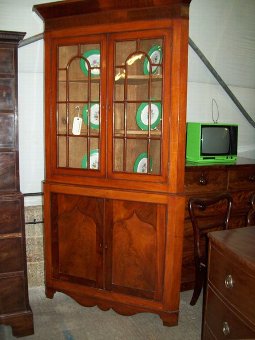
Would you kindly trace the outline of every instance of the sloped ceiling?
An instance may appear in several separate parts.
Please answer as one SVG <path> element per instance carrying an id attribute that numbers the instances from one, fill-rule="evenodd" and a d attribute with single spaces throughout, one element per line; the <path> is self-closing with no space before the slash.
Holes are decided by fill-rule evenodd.
<path id="1" fill-rule="evenodd" d="M 204 54 L 225 82 L 230 86 L 234 86 L 255 89 L 255 0 L 192 0 L 190 8 L 190 37 Z M 214 77 L 209 74 L 193 50 L 189 47 L 189 81 L 203 83 L 216 83 Z"/>

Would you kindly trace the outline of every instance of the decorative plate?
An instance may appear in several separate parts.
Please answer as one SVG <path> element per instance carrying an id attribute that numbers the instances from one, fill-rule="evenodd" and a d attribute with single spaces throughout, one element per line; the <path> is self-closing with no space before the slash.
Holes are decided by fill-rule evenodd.
<path id="1" fill-rule="evenodd" d="M 91 76 L 99 76 L 100 72 L 100 69 L 93 69 L 93 67 L 100 67 L 100 51 L 96 49 L 92 49 L 84 53 L 83 56 L 89 63 L 91 68 Z M 87 62 L 83 59 L 80 59 L 80 66 L 82 70 L 87 77 L 88 74 L 88 66 Z"/>
<path id="2" fill-rule="evenodd" d="M 148 120 L 149 114 L 149 104 L 147 103 L 142 103 L 138 108 L 136 116 L 136 121 L 138 126 L 143 130 L 148 130 L 149 118 Z M 151 127 L 150 125 L 151 130 L 156 128 L 159 123 L 160 123 L 161 115 L 161 104 L 160 102 L 150 103 L 151 107 Z"/>
<path id="3" fill-rule="evenodd" d="M 97 149 L 93 150 L 91 150 L 90 155 L 90 169 L 97 170 L 98 170 L 99 166 L 99 150 Z M 82 160 L 82 168 L 86 169 L 87 167 L 87 155 L 85 155 Z"/>
<path id="4" fill-rule="evenodd" d="M 95 103 L 90 105 L 90 124 L 91 128 L 96 129 L 100 128 L 99 127 L 100 119 L 100 108 L 99 103 Z M 83 120 L 86 125 L 88 124 L 89 107 L 86 103 L 82 111 Z"/>
<path id="5" fill-rule="evenodd" d="M 148 161 L 148 157 L 147 153 L 141 153 L 137 158 L 135 161 L 133 171 L 139 173 L 147 173 Z M 150 172 L 152 169 L 152 159 L 150 159 Z"/>
<path id="6" fill-rule="evenodd" d="M 155 66 L 160 64 L 162 60 L 162 50 L 161 46 L 157 45 L 155 45 L 149 50 L 148 55 L 151 61 L 149 62 L 148 58 L 145 58 L 143 70 L 145 75 L 148 75 L 150 72 L 150 62 L 153 63 L 151 64 L 156 64 L 151 67 L 152 71 L 152 74 L 155 74 L 158 68 L 158 66 Z"/>

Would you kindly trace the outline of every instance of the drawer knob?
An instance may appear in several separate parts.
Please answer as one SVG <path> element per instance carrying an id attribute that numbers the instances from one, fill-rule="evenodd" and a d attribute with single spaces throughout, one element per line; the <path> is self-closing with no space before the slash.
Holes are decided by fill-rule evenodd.
<path id="1" fill-rule="evenodd" d="M 208 181 L 204 174 L 205 173 L 202 173 L 199 179 L 199 184 L 202 185 L 207 185 Z"/>
<path id="2" fill-rule="evenodd" d="M 232 275 L 231 276 L 230 274 L 226 276 L 225 281 L 225 287 L 228 288 L 233 288 L 234 286 L 234 281 Z"/>
<path id="3" fill-rule="evenodd" d="M 248 179 L 250 182 L 254 182 L 255 180 L 255 175 L 252 175 L 248 177 Z"/>
<path id="4" fill-rule="evenodd" d="M 230 328 L 228 322 L 223 322 L 223 326 L 222 330 L 224 335 L 226 336 L 230 334 Z"/>

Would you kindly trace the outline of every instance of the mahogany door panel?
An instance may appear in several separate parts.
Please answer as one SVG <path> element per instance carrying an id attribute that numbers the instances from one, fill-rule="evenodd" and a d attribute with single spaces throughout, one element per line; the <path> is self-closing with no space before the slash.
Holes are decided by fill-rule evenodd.
<path id="1" fill-rule="evenodd" d="M 106 225 L 109 230 L 107 232 L 108 237 L 107 240 L 108 248 L 106 261 L 108 267 L 106 288 L 111 290 L 138 296 L 159 300 L 161 297 L 161 290 L 163 279 L 163 271 L 165 248 L 165 232 L 166 210 L 165 206 L 152 203 L 147 203 L 117 200 L 107 201 L 106 207 L 107 213 L 107 221 Z"/>
<path id="2" fill-rule="evenodd" d="M 54 261 L 54 277 L 61 279 L 79 283 L 83 283 L 89 286 L 96 286 L 101 285 L 102 278 L 99 277 L 102 275 L 101 247 L 102 243 L 103 220 L 104 204 L 103 199 L 63 194 L 52 194 L 52 234 L 53 240 L 52 245 L 52 249 Z"/>

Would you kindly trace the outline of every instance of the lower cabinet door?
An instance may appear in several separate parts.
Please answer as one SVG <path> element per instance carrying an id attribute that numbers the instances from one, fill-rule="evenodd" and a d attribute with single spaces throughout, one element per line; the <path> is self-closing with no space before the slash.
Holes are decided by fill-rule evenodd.
<path id="1" fill-rule="evenodd" d="M 102 287 L 102 246 L 103 242 L 102 238 L 103 230 L 104 204 L 104 200 L 100 198 L 88 197 L 74 195 L 54 193 L 51 200 L 51 220 L 52 224 L 51 235 L 52 239 L 53 277 L 60 280 L 65 280 L 69 282 L 78 283 L 93 287 Z"/>
<path id="2" fill-rule="evenodd" d="M 167 206 L 162 204 L 109 199 L 74 195 L 59 193 L 51 193 L 51 245 L 53 272 L 53 278 L 59 280 L 107 290 L 154 300 L 161 301 L 165 255 L 166 225 L 166 216 Z"/>
<path id="3" fill-rule="evenodd" d="M 163 272 L 165 249 L 166 206 L 154 203 L 148 203 L 119 200 L 107 200 L 106 203 L 106 258 L 107 269 L 106 278 L 106 289 L 117 292 L 156 300 L 161 300 L 162 294 Z"/>

